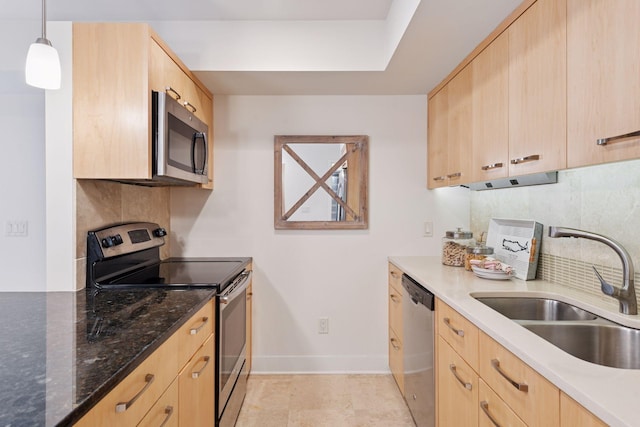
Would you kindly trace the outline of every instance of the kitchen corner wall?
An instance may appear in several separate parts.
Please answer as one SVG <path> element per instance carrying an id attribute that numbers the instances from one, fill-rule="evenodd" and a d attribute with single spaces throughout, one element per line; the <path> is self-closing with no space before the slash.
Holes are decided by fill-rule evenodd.
<path id="1" fill-rule="evenodd" d="M 636 266 L 640 266 L 640 160 L 635 160 L 563 171 L 558 173 L 558 183 L 538 186 L 471 192 L 471 227 L 475 234 L 488 230 L 490 218 L 533 219 L 544 225 L 541 253 L 545 256 L 542 262 L 553 261 L 552 268 L 561 268 L 565 264 L 567 271 L 560 274 L 566 277 L 557 283 L 573 280 L 574 274 L 570 270 L 581 269 L 582 280 L 591 281 L 586 290 L 596 295 L 602 295 L 590 267 L 591 263 L 620 270 L 621 265 L 619 257 L 609 248 L 603 244 L 583 239 L 572 239 L 568 238 L 554 239 L 548 237 L 548 226 L 553 225 L 581 229 L 605 235 L 620 242 L 630 254 Z M 618 305 L 612 298 L 602 297 L 613 304 Z M 612 280 L 613 285 L 620 279 Z"/>
<path id="2" fill-rule="evenodd" d="M 469 195 L 466 189 L 456 188 L 427 191 L 426 185 L 426 96 L 225 96 L 215 95 L 215 188 L 213 192 L 179 188 L 171 188 L 171 248 L 173 256 L 252 256 L 254 260 L 253 371 L 262 373 L 287 372 L 388 372 L 387 257 L 391 255 L 439 255 L 444 230 L 469 226 Z M 370 137 L 369 173 L 369 226 L 367 230 L 329 231 L 274 230 L 274 134 L 364 134 Z M 329 335 L 318 335 L 319 317 L 329 317 Z M 423 237 L 424 221 L 434 221 L 434 237 Z"/>

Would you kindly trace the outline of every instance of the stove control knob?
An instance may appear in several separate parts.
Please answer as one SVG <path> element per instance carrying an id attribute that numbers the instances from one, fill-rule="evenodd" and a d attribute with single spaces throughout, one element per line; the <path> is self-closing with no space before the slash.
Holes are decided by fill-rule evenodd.
<path id="1" fill-rule="evenodd" d="M 121 235 L 117 234 L 116 235 L 110 236 L 107 237 L 102 239 L 101 243 L 103 248 L 109 248 L 122 244 L 123 242 Z"/>
<path id="2" fill-rule="evenodd" d="M 162 237 L 167 235 L 167 233 L 166 229 L 162 228 L 158 228 L 154 230 L 153 231 L 153 235 L 156 237 Z"/>

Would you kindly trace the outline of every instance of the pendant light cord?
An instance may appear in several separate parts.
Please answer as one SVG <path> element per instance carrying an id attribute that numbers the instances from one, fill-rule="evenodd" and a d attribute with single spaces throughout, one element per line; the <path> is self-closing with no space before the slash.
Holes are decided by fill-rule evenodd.
<path id="1" fill-rule="evenodd" d="M 42 0 L 42 38 L 45 39 L 46 39 L 46 0 Z"/>

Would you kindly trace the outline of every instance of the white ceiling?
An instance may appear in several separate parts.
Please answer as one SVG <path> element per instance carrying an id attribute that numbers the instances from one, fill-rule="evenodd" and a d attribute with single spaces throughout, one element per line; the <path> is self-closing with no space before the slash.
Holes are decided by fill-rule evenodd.
<path id="1" fill-rule="evenodd" d="M 471 50 L 520 4 L 520 0 L 187 0 L 48 0 L 48 19 L 54 21 L 148 21 L 214 94 L 281 95 L 306 94 L 425 94 L 444 78 Z M 38 20 L 41 8 L 41 0 L 21 0 L 5 4 L 0 12 L 0 20 Z"/>

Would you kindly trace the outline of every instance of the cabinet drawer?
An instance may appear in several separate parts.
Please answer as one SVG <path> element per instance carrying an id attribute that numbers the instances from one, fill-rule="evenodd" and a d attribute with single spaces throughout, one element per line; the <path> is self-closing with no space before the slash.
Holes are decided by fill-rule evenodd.
<path id="1" fill-rule="evenodd" d="M 393 286 L 389 285 L 389 326 L 395 333 L 400 340 L 403 340 L 403 330 L 402 307 L 402 293 Z"/>
<path id="2" fill-rule="evenodd" d="M 390 369 L 401 392 L 404 396 L 404 376 L 403 353 L 403 349 L 402 342 L 391 328 L 389 328 L 389 363 Z"/>
<path id="3" fill-rule="evenodd" d="M 132 372 L 124 379 L 75 425 L 91 427 L 130 426 L 137 425 L 174 379 L 178 370 L 178 341 L 175 333 Z"/>
<path id="4" fill-rule="evenodd" d="M 437 329 L 439 333 L 451 346 L 474 370 L 478 371 L 478 336 L 479 332 L 478 328 L 457 312 L 439 299 L 436 299 L 436 309 Z"/>
<path id="5" fill-rule="evenodd" d="M 402 289 L 402 276 L 403 272 L 393 264 L 389 263 L 389 268 L 388 281 L 389 285 L 395 287 L 396 291 L 401 293 Z"/>
<path id="6" fill-rule="evenodd" d="M 179 418 L 178 393 L 178 381 L 176 378 L 138 425 L 138 427 L 155 427 L 159 426 L 168 427 L 177 427 Z"/>
<path id="7" fill-rule="evenodd" d="M 214 300 L 211 300 L 204 306 L 189 320 L 177 331 L 179 346 L 179 367 L 184 366 L 203 343 L 214 331 L 215 320 L 214 313 Z"/>
<path id="8" fill-rule="evenodd" d="M 438 412 L 438 426 L 475 426 L 478 419 L 478 375 L 442 337 L 438 337 L 437 345 L 438 357 L 437 377 L 438 391 L 437 396 Z"/>
<path id="9" fill-rule="evenodd" d="M 495 427 L 495 425 L 517 427 L 526 427 L 526 425 L 484 381 L 480 378 L 479 383 L 479 427 Z"/>
<path id="10" fill-rule="evenodd" d="M 515 412 L 527 425 L 554 426 L 559 425 L 559 390 L 535 371 L 487 335 L 481 332 L 480 337 L 480 375 L 486 382 Z"/>

